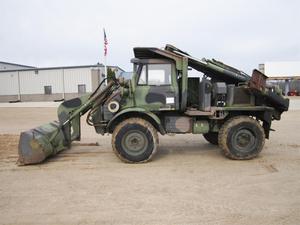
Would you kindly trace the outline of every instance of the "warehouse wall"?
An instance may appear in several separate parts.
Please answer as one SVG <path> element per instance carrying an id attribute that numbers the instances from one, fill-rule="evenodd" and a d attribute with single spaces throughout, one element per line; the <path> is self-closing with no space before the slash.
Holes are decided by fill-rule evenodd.
<path id="1" fill-rule="evenodd" d="M 64 73 L 65 93 L 77 93 L 78 91 L 78 85 L 83 84 L 87 85 L 86 86 L 86 91 L 91 93 L 92 89 L 91 70 L 91 68 L 77 68 L 75 69 L 66 69 L 65 68 Z"/>
<path id="2" fill-rule="evenodd" d="M 44 94 L 44 86 L 52 86 L 52 94 L 61 93 L 78 93 L 78 85 L 82 84 L 86 86 L 86 92 L 92 92 L 91 85 L 91 68 L 76 68 L 74 69 L 45 70 L 33 71 L 24 71 L 20 72 L 20 78 L 21 94 Z M 64 88 L 62 87 L 64 83 Z"/>
<path id="3" fill-rule="evenodd" d="M 102 81 L 104 72 L 104 66 L 92 66 L 67 67 L 59 68 L 41 68 L 12 71 L 0 71 L 0 102 L 17 101 L 15 100 L 28 101 L 49 101 L 74 98 L 93 91 L 97 88 L 98 84 Z M 111 67 L 116 73 L 117 77 L 122 70 L 118 70 L 119 68 L 115 67 Z M 45 93 L 45 86 L 50 86 L 51 94 Z M 79 93 L 79 84 L 82 91 L 85 89 L 85 93 Z"/>
<path id="4" fill-rule="evenodd" d="M 53 94 L 58 93 L 62 93 L 62 70 L 37 70 L 31 71 L 33 70 L 29 71 L 21 71 L 19 72 L 20 82 L 20 88 L 21 94 L 44 94 L 44 86 L 51 86 L 52 88 L 52 92 Z"/>
<path id="5" fill-rule="evenodd" d="M 102 74 L 104 69 L 97 67 L 80 67 L 78 68 L 39 69 L 33 70 L 27 70 L 4 72 L 0 72 L 0 102 L 4 102 L 20 100 L 23 101 L 50 101 L 63 99 L 69 99 L 83 95 L 85 93 L 78 93 L 78 85 L 84 85 L 85 87 L 86 93 L 92 92 L 98 84 L 92 84 L 92 80 L 98 83 L 101 79 L 100 75 L 96 80 L 91 78 L 95 74 L 91 72 L 96 70 L 98 75 Z M 52 94 L 45 94 L 45 86 L 51 86 Z"/>
<path id="6" fill-rule="evenodd" d="M 2 72 L 0 76 L 0 95 L 18 95 L 18 72 L 14 72 L 16 71 L 12 72 Z"/>
<path id="7" fill-rule="evenodd" d="M 18 73 L 16 72 L 2 72 L 0 76 L 0 102 L 16 101 L 19 97 L 18 78 Z"/>

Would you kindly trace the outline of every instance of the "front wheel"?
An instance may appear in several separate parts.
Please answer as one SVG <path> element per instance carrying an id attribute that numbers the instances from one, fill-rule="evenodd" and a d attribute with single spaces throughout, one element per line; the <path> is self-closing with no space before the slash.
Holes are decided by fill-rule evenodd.
<path id="1" fill-rule="evenodd" d="M 140 118 L 131 118 L 125 120 L 116 126 L 113 132 L 112 137 L 112 146 L 115 153 L 121 160 L 127 162 L 131 163 L 144 162 L 149 161 L 157 151 L 158 139 L 157 131 L 155 129 L 150 123 Z"/>
<path id="2" fill-rule="evenodd" d="M 256 157 L 261 151 L 264 145 L 265 141 L 265 134 L 263 129 L 259 122 L 247 116 L 238 116 L 230 119 L 224 123 L 219 132 L 218 142 L 225 156 L 231 159 L 251 159 Z"/>

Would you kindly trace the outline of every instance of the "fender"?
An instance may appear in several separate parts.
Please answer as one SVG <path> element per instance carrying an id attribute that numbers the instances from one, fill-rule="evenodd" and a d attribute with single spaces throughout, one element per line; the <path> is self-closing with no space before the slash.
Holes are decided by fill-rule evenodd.
<path id="1" fill-rule="evenodd" d="M 119 120 L 123 121 L 123 118 L 134 117 L 139 117 L 143 118 L 152 124 L 160 133 L 164 135 L 166 133 L 165 130 L 162 125 L 161 121 L 159 117 L 153 113 L 145 110 L 146 109 L 141 108 L 137 108 L 136 107 L 132 108 L 128 108 L 121 111 L 115 115 L 114 116 L 109 122 L 107 126 L 107 130 L 111 131 Z"/>

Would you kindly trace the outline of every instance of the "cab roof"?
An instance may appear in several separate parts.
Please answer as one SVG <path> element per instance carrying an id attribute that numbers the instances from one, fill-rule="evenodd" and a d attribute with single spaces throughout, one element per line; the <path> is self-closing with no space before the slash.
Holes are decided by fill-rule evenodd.
<path id="1" fill-rule="evenodd" d="M 134 52 L 135 58 L 142 59 L 170 59 L 175 61 L 177 68 L 181 68 L 177 65 L 181 65 L 184 58 L 188 60 L 188 66 L 198 71 L 203 73 L 207 76 L 213 79 L 229 83 L 236 83 L 248 81 L 251 77 L 245 73 L 235 68 L 213 59 L 211 60 L 203 58 L 204 59 L 198 59 L 192 56 L 186 52 L 179 49 L 172 45 L 167 44 L 165 48 L 163 49 L 152 47 L 138 47 L 134 48 Z"/>

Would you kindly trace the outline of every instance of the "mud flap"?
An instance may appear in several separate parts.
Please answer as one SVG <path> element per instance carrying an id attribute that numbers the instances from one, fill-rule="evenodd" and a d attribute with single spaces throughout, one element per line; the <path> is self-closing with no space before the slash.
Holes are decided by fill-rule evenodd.
<path id="1" fill-rule="evenodd" d="M 21 133 L 19 143 L 18 151 L 19 155 L 18 164 L 20 165 L 35 164 L 39 163 L 43 161 L 50 156 L 55 155 L 59 152 L 70 147 L 70 143 L 64 133 L 58 122 L 52 122 L 27 131 Z"/>

